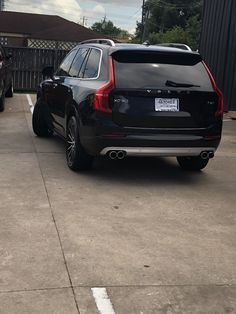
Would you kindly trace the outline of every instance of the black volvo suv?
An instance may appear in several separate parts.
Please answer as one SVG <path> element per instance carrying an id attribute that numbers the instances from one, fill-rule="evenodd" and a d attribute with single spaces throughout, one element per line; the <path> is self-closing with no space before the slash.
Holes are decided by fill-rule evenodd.
<path id="1" fill-rule="evenodd" d="M 216 84 L 209 70 L 198 53 L 175 48 L 129 44 L 116 44 L 112 41 L 100 39 L 82 42 L 68 54 L 55 73 L 52 67 L 47 67 L 42 71 L 45 79 L 40 85 L 37 95 L 37 100 L 34 110 L 32 123 L 35 134 L 39 136 L 50 136 L 55 132 L 66 140 L 66 154 L 68 166 L 73 170 L 88 170 L 92 165 L 94 157 L 101 155 L 106 155 L 113 159 L 122 159 L 128 156 L 176 156 L 180 166 L 187 170 L 202 170 L 214 154 L 220 142 L 222 129 L 222 119 L 224 107 L 223 96 Z"/>

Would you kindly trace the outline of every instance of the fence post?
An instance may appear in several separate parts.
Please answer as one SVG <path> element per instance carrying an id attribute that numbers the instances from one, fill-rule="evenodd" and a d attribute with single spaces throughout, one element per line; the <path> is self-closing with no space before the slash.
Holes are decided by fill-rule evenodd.
<path id="1" fill-rule="evenodd" d="M 55 43 L 54 58 L 54 69 L 55 71 L 58 65 L 58 56 L 59 44 L 57 40 Z"/>

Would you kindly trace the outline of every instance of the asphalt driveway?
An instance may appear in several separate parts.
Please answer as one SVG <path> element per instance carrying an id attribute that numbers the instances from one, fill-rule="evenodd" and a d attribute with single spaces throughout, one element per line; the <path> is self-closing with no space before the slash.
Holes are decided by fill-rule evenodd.
<path id="1" fill-rule="evenodd" d="M 99 314 L 215 313 L 236 313 L 236 121 L 225 118 L 223 142 L 216 156 L 202 173 L 188 173 L 181 170 L 174 158 L 133 158 L 117 161 L 99 158 L 91 172 L 81 174 L 72 172 L 67 168 L 64 151 L 66 146 L 59 138 L 41 139 L 34 136 L 31 126 L 31 113 L 28 98 L 23 94 L 16 94 L 13 99 L 7 99 L 5 112 L 0 115 L 0 314 L 53 314 Z"/>

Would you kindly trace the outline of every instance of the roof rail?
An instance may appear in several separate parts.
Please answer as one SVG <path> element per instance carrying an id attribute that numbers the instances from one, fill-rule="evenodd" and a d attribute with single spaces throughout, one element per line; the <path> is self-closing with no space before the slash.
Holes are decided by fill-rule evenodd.
<path id="1" fill-rule="evenodd" d="M 113 40 L 107 39 L 89 39 L 91 40 L 86 40 L 79 43 L 80 44 L 96 43 L 101 44 L 105 44 L 111 46 L 115 46 L 115 42 Z"/>

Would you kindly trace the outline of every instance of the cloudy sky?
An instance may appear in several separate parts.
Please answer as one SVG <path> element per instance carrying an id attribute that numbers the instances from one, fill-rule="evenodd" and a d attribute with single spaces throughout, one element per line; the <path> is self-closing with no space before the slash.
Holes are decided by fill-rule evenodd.
<path id="1" fill-rule="evenodd" d="M 59 15 L 69 20 L 82 23 L 84 16 L 85 20 L 86 26 L 91 26 L 95 22 L 101 20 L 104 16 L 113 21 L 115 25 L 131 32 L 135 30 L 137 20 L 140 20 L 141 16 L 141 10 L 142 0 L 72 0 L 5 0 L 5 10 L 13 11 Z"/>

